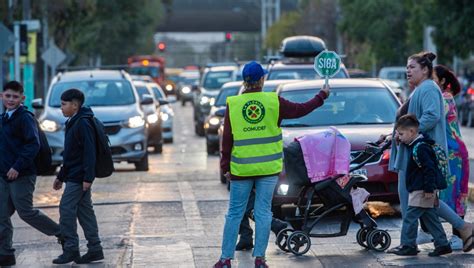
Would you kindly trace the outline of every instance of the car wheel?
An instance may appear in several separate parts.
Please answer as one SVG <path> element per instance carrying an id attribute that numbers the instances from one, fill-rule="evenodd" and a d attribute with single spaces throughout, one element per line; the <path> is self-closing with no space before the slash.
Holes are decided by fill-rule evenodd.
<path id="1" fill-rule="evenodd" d="M 155 145 L 154 148 L 154 153 L 162 153 L 163 149 L 163 144 L 157 144 L 159 145 Z"/>
<path id="2" fill-rule="evenodd" d="M 186 102 L 187 101 L 182 100 L 181 103 L 183 107 L 185 106 Z"/>
<path id="3" fill-rule="evenodd" d="M 173 138 L 168 138 L 170 139 L 164 139 L 164 142 L 167 143 L 173 143 Z"/>
<path id="4" fill-rule="evenodd" d="M 219 172 L 219 174 L 220 180 L 222 184 L 226 184 L 227 183 L 227 179 L 226 178 L 222 172 Z"/>
<path id="5" fill-rule="evenodd" d="M 214 145 L 210 143 L 206 143 L 207 147 L 206 145 L 207 149 L 207 154 L 210 155 L 216 155 L 218 152 L 218 150 L 215 145 Z"/>
<path id="6" fill-rule="evenodd" d="M 474 127 L 474 114 L 472 113 L 474 113 L 471 109 L 468 113 L 467 120 L 467 126 L 470 127 Z"/>
<path id="7" fill-rule="evenodd" d="M 195 123 L 195 132 L 198 136 L 203 137 L 205 135 L 205 131 L 202 123 L 196 122 Z"/>
<path id="8" fill-rule="evenodd" d="M 146 153 L 144 157 L 138 162 L 133 163 L 135 164 L 136 171 L 148 171 L 149 169 L 148 157 L 148 153 Z"/>

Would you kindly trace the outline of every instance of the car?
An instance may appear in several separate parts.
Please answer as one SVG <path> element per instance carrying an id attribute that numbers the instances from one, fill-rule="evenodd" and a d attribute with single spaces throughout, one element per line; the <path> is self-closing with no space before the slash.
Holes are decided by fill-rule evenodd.
<path id="1" fill-rule="evenodd" d="M 152 103 L 146 105 L 142 105 L 143 110 L 145 113 L 146 122 L 148 129 L 148 146 L 153 148 L 153 153 L 161 153 L 163 148 L 163 143 L 162 126 L 162 121 L 160 116 L 161 112 L 160 106 L 158 100 L 154 96 L 153 91 L 149 87 L 146 82 L 138 81 L 132 81 L 138 93 L 140 100 L 148 97 L 153 99 Z"/>
<path id="2" fill-rule="evenodd" d="M 329 83 L 331 88 L 330 96 L 323 105 L 304 117 L 293 119 L 282 120 L 281 124 L 284 147 L 297 137 L 326 130 L 329 126 L 335 126 L 341 133 L 347 137 L 351 144 L 351 159 L 357 157 L 364 149 L 367 141 L 376 141 L 381 134 L 391 133 L 394 125 L 395 115 L 401 104 L 396 96 L 390 88 L 380 80 L 366 79 L 331 79 Z M 396 173 L 388 171 L 388 163 L 390 156 L 390 150 L 385 150 L 380 158 L 367 164 L 364 168 L 356 172 L 366 175 L 368 180 L 357 185 L 364 188 L 371 194 L 370 200 L 398 202 L 398 179 Z M 297 199 L 299 188 L 291 185 L 291 180 L 282 171 L 275 191 L 272 205 L 275 215 L 281 216 L 285 214 L 286 209 L 295 209 L 292 205 Z M 302 103 L 309 100 L 324 84 L 324 80 L 309 81 L 287 84 L 280 87 L 277 93 L 282 97 L 290 101 Z"/>
<path id="3" fill-rule="evenodd" d="M 381 80 L 389 86 L 402 103 L 404 103 L 405 102 L 407 98 L 407 94 L 403 87 L 397 82 L 393 80 L 381 79 Z"/>
<path id="4" fill-rule="evenodd" d="M 181 101 L 182 106 L 185 106 L 187 102 L 193 102 L 193 91 L 196 91 L 199 84 L 199 81 L 200 75 L 198 70 L 186 70 L 181 73 L 179 81 L 180 81 L 177 86 L 178 99 Z"/>
<path id="5" fill-rule="evenodd" d="M 193 102 L 194 106 L 194 117 L 195 133 L 199 136 L 205 136 L 204 127 L 204 122 L 210 111 L 211 106 L 219 92 L 223 84 L 236 80 L 239 69 L 238 65 L 220 66 L 205 67 L 198 90 L 195 93 Z"/>
<path id="6" fill-rule="evenodd" d="M 145 113 L 142 106 L 153 103 L 153 98 L 140 99 L 138 93 L 133 85 L 130 75 L 124 71 L 100 70 L 90 70 L 86 71 L 75 71 L 59 73 L 53 78 L 44 102 L 40 99 L 35 99 L 32 104 L 33 108 L 40 112 L 38 119 L 41 129 L 44 131 L 52 151 L 52 174 L 62 162 L 62 155 L 64 143 L 65 127 L 66 118 L 62 115 L 60 107 L 61 103 L 60 96 L 66 89 L 76 88 L 82 91 L 86 98 L 85 105 L 90 106 L 98 119 L 104 123 L 106 133 L 109 137 L 111 146 L 112 155 L 114 162 L 126 162 L 133 163 L 137 171 L 145 171 L 149 169 L 147 148 L 148 144 L 148 130 L 146 126 Z"/>
<path id="7" fill-rule="evenodd" d="M 459 113 L 459 121 L 463 126 L 474 127 L 474 82 L 466 91 L 462 96 L 461 101 L 459 108 L 458 115 Z"/>
<path id="8" fill-rule="evenodd" d="M 182 73 L 183 69 L 179 68 L 167 68 L 165 69 L 165 73 L 166 79 L 164 85 L 164 90 L 167 96 L 172 95 L 178 96 L 177 95 L 177 86 L 180 81 L 181 76 L 179 75 Z"/>
<path id="9" fill-rule="evenodd" d="M 288 79 L 284 79 L 280 80 L 269 80 L 264 82 L 264 85 L 262 89 L 263 92 L 276 92 L 279 86 L 283 85 L 284 84 L 298 82 L 302 81 L 304 80 Z M 238 95 L 241 95 L 245 89 L 246 88 L 242 87 L 241 88 L 238 93 Z"/>
<path id="10" fill-rule="evenodd" d="M 153 82 L 147 83 L 147 84 L 152 91 L 154 96 L 158 101 L 160 105 L 161 109 L 160 116 L 162 122 L 161 123 L 163 139 L 164 143 L 173 143 L 173 138 L 174 134 L 173 130 L 174 112 L 170 104 L 174 102 L 168 98 L 159 85 Z"/>
<path id="11" fill-rule="evenodd" d="M 226 107 L 226 103 L 227 97 L 237 95 L 239 91 L 242 87 L 242 81 L 236 81 L 234 82 L 229 82 L 224 84 L 221 89 L 219 94 L 217 96 L 215 101 L 211 107 L 210 114 L 206 119 L 204 125 L 207 153 L 211 155 L 219 152 L 219 141 L 218 130 L 222 122 L 224 114 Z"/>
<path id="12" fill-rule="evenodd" d="M 266 79 L 269 81 L 274 80 L 283 80 L 294 79 L 305 80 L 322 79 L 316 72 L 314 68 L 313 62 L 309 61 L 295 60 L 283 60 L 269 65 L 268 72 Z M 348 78 L 349 76 L 347 71 L 341 62 L 341 69 L 335 74 L 333 78 Z"/>
<path id="13" fill-rule="evenodd" d="M 402 87 L 404 90 L 408 90 L 408 84 L 406 76 L 406 67 L 404 66 L 387 66 L 389 67 L 384 67 L 380 69 L 378 76 L 378 78 L 383 79 L 392 80 L 399 83 Z"/>

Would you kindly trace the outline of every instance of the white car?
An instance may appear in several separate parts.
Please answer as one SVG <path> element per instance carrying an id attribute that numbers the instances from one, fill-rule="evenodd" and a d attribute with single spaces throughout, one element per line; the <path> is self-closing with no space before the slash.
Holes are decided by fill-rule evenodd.
<path id="1" fill-rule="evenodd" d="M 162 123 L 162 131 L 163 139 L 164 143 L 173 143 L 173 124 L 174 112 L 172 108 L 169 104 L 175 102 L 176 100 L 175 98 L 171 99 L 167 97 L 162 89 L 158 84 L 152 82 L 147 84 L 152 90 L 155 98 L 159 100 L 161 109 L 160 115 Z"/>

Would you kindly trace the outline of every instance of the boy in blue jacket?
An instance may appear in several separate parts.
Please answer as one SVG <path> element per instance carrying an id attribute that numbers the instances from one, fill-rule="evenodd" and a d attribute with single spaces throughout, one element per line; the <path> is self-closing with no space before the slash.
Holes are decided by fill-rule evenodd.
<path id="1" fill-rule="evenodd" d="M 427 255 L 432 256 L 438 256 L 451 253 L 452 250 L 435 209 L 438 205 L 438 200 L 437 191 L 446 188 L 446 180 L 438 166 L 438 162 L 435 150 L 433 149 L 434 141 L 425 134 L 418 132 L 419 126 L 419 122 L 415 115 L 407 114 L 398 119 L 396 125 L 399 141 L 407 145 L 409 149 L 409 160 L 406 172 L 406 186 L 409 193 L 408 209 L 406 215 L 404 215 L 401 236 L 401 245 L 387 252 L 399 255 L 417 255 L 418 251 L 416 241 L 418 229 L 418 220 L 421 218 L 429 232 L 433 235 L 434 241 L 435 249 Z"/>
<path id="2" fill-rule="evenodd" d="M 20 218 L 33 227 L 43 233 L 49 236 L 56 235 L 60 241 L 60 226 L 39 210 L 33 208 L 33 193 L 35 188 L 36 178 L 36 169 L 34 160 L 40 149 L 40 145 L 37 124 L 34 117 L 22 104 L 25 99 L 23 86 L 18 81 L 10 81 L 3 87 L 2 100 L 6 110 L 1 116 L 0 121 L 0 235 L 0 266 L 8 266 L 15 265 L 16 261 L 12 245 L 13 227 L 10 218 L 16 210 Z"/>
<path id="3" fill-rule="evenodd" d="M 64 181 L 66 184 L 60 203 L 60 228 L 65 240 L 63 254 L 53 260 L 53 264 L 65 264 L 73 261 L 79 264 L 88 263 L 104 259 L 101 243 L 98 232 L 98 226 L 91 199 L 91 186 L 95 176 L 96 150 L 96 139 L 93 121 L 94 114 L 90 108 L 82 106 L 85 100 L 84 94 L 79 89 L 69 89 L 62 93 L 61 98 L 61 109 L 64 116 L 69 118 L 66 122 L 65 138 L 63 156 L 63 165 L 54 183 L 53 188 L 57 190 L 61 189 Z M 77 231 L 77 219 L 83 229 L 85 237 L 88 242 L 88 252 L 84 255 L 80 257 L 79 246 L 79 241 Z"/>

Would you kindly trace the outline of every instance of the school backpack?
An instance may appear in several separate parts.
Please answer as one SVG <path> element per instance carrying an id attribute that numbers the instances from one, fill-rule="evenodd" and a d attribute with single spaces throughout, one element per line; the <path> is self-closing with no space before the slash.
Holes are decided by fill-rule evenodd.
<path id="1" fill-rule="evenodd" d="M 92 124 L 95 132 L 96 142 L 96 158 L 95 173 L 95 177 L 99 178 L 103 178 L 111 176 L 114 171 L 114 165 L 112 157 L 112 154 L 110 146 L 110 142 L 105 130 L 103 123 L 95 117 L 93 117 Z"/>
<path id="2" fill-rule="evenodd" d="M 35 121 L 37 126 L 40 145 L 40 148 L 34 160 L 34 163 L 36 167 L 37 175 L 51 175 L 52 155 L 52 151 L 49 145 L 48 141 L 44 132 L 41 128 L 38 121 L 33 113 L 29 111 L 25 111 L 28 113 L 32 115 Z"/>
<path id="3" fill-rule="evenodd" d="M 81 117 L 89 120 L 92 124 L 95 133 L 96 149 L 95 178 L 103 178 L 111 176 L 114 171 L 114 167 L 110 145 L 110 142 L 105 130 L 103 123 L 95 117 L 85 116 Z M 75 121 L 79 123 L 79 120 Z"/>
<path id="4" fill-rule="evenodd" d="M 449 165 L 447 156 L 445 151 L 442 147 L 437 144 L 434 144 L 430 145 L 434 152 L 436 156 L 436 161 L 437 167 L 439 171 L 441 174 L 441 178 L 437 180 L 436 179 L 436 183 L 438 190 L 442 190 L 447 188 L 447 181 L 449 177 Z M 424 142 L 420 142 L 416 144 L 415 145 L 413 149 L 413 158 L 418 167 L 422 168 L 421 162 L 420 161 L 418 157 L 417 151 L 420 144 L 425 144 L 429 145 L 430 144 Z"/>

